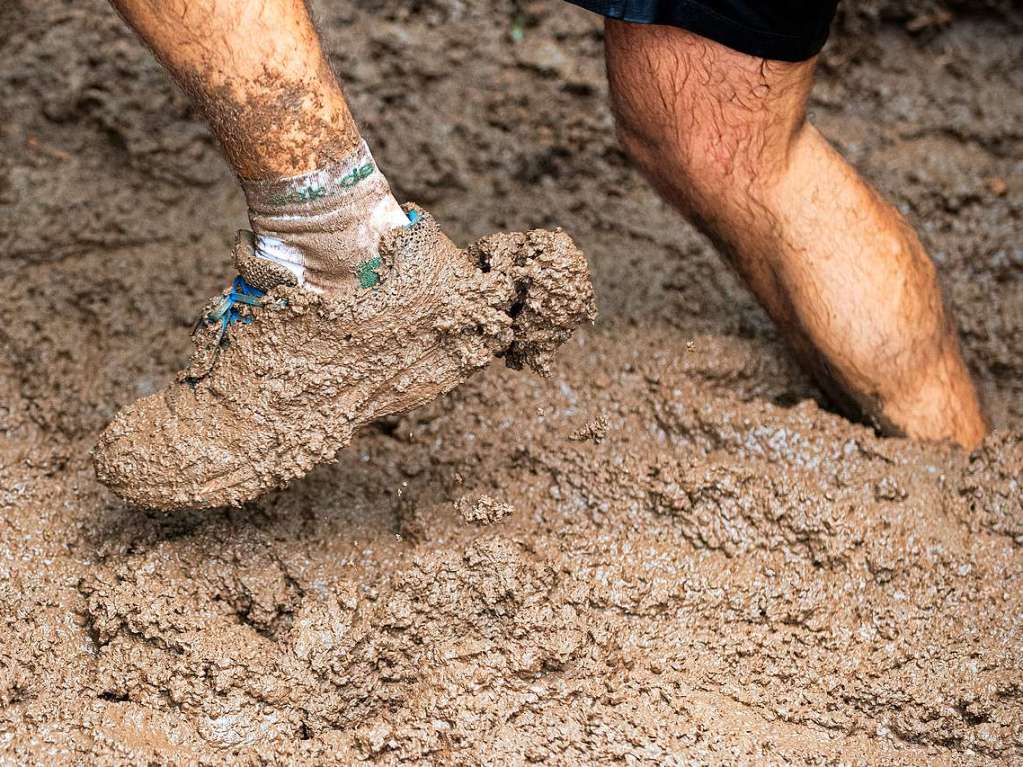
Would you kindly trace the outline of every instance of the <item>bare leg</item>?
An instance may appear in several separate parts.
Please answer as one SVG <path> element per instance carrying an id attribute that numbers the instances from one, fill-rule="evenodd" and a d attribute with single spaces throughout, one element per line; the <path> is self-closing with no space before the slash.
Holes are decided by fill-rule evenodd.
<path id="1" fill-rule="evenodd" d="M 323 54 L 317 34 L 303 0 L 274 0 L 270 2 L 247 2 L 243 0 L 111 0 L 113 4 L 202 110 L 234 170 L 245 179 L 262 179 L 296 175 L 318 168 L 353 151 L 360 139 L 340 87 Z"/>
<path id="2" fill-rule="evenodd" d="M 715 241 L 767 310 L 805 365 L 839 402 L 859 409 L 887 432 L 932 440 L 951 439 L 968 448 L 977 445 L 987 429 L 973 384 L 961 358 L 954 326 L 945 308 L 935 269 L 912 229 L 805 120 L 805 105 L 812 82 L 814 61 L 794 64 L 752 58 L 680 29 L 607 22 L 606 47 L 612 97 L 621 144 L 660 193 Z"/>

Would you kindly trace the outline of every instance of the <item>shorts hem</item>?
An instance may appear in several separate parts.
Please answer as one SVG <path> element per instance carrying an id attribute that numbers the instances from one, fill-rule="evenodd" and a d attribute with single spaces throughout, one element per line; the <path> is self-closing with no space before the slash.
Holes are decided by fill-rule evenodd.
<path id="1" fill-rule="evenodd" d="M 786 35 L 756 28 L 737 22 L 689 0 L 676 0 L 652 14 L 631 13 L 628 2 L 609 0 L 568 0 L 568 2 L 608 18 L 634 23 L 672 26 L 684 29 L 742 53 L 760 58 L 791 62 L 802 62 L 816 56 L 826 43 L 830 29 L 830 22 L 814 35 Z"/>

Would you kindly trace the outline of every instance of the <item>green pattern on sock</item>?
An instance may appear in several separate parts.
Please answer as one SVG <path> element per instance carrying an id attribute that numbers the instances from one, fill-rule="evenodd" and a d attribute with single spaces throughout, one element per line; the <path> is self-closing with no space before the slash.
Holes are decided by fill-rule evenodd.
<path id="1" fill-rule="evenodd" d="M 380 281 L 379 275 L 376 271 L 382 264 L 382 259 L 378 256 L 374 258 L 360 263 L 356 268 L 356 272 L 361 288 L 370 288 L 376 286 Z"/>

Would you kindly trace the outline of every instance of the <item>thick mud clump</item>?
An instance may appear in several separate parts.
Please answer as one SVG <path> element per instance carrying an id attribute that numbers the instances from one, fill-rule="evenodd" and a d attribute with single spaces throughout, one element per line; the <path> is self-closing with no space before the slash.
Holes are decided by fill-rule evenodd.
<path id="1" fill-rule="evenodd" d="M 428 213 L 416 208 L 416 223 L 390 233 L 382 244 L 378 286 L 338 299 L 287 285 L 274 286 L 228 328 L 219 319 L 208 328 L 200 326 L 193 361 L 171 386 L 124 409 L 101 435 L 94 454 L 97 478 L 128 502 L 151 508 L 170 509 L 239 505 L 331 461 L 361 427 L 377 419 L 404 413 L 452 390 L 497 355 L 514 368 L 527 364 L 538 372 L 548 373 L 555 349 L 568 338 L 580 322 L 594 319 L 593 294 L 585 259 L 566 234 L 542 231 L 491 236 L 464 252 L 455 247 Z M 244 232 L 235 247 L 235 261 L 243 276 L 255 260 Z"/>
<path id="2" fill-rule="evenodd" d="M 480 300 L 494 311 L 442 311 L 450 354 L 550 369 L 547 379 L 493 365 L 431 404 L 368 424 L 332 464 L 240 508 L 168 513 L 128 508 L 95 480 L 88 452 L 117 411 L 174 383 L 199 306 L 224 286 L 233 231 L 244 224 L 243 196 L 194 110 L 102 0 L 0 3 L 0 93 L 6 117 L 0 128 L 0 763 L 61 765 L 592 764 L 708 765 L 1014 765 L 1023 763 L 1023 346 L 1021 29 L 1018 4 L 1000 0 L 873 0 L 847 3 L 822 60 L 810 118 L 913 222 L 935 260 L 997 431 L 973 454 L 886 438 L 835 414 L 791 362 L 770 324 L 704 240 L 657 200 L 616 148 L 604 84 L 599 20 L 568 4 L 430 1 L 314 2 L 333 65 L 343 74 L 354 111 L 399 198 L 422 200 L 457 242 L 474 242 L 490 231 L 566 228 L 590 262 L 601 318 L 564 341 L 557 330 L 576 309 L 555 233 L 484 239 L 462 257 L 480 296 L 451 296 L 452 309 Z"/>

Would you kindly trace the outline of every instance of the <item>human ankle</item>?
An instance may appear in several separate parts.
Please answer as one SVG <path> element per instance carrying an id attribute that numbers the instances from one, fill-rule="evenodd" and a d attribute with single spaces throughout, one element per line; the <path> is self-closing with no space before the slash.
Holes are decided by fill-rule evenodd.
<path id="1" fill-rule="evenodd" d="M 957 348 L 944 348 L 929 364 L 921 364 L 902 386 L 892 391 L 883 401 L 884 412 L 896 427 L 895 431 L 916 439 L 931 441 L 950 440 L 967 449 L 973 449 L 988 434 L 989 426 L 975 388 L 963 366 Z"/>
<path id="2" fill-rule="evenodd" d="M 377 281 L 375 270 L 379 265 L 379 240 L 386 231 L 408 224 L 408 220 L 374 161 L 367 145 L 363 140 L 349 156 L 309 173 L 270 181 L 241 181 L 249 206 L 249 217 L 255 237 L 255 256 L 266 260 L 287 271 L 298 285 L 315 292 L 342 293 L 362 287 L 372 287 Z"/>

